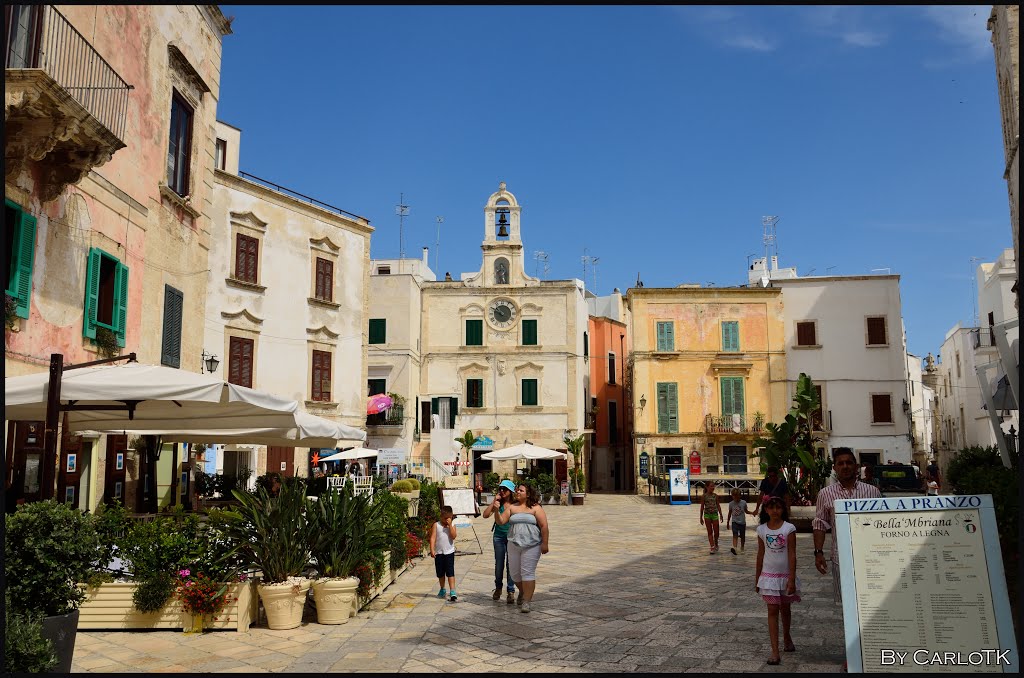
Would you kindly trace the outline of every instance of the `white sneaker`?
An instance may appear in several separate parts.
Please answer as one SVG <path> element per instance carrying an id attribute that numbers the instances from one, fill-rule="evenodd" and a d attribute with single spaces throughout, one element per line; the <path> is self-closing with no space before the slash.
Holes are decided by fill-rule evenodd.
<path id="1" fill-rule="evenodd" d="M 524 601 L 521 606 L 520 611 L 522 613 L 529 613 L 531 610 L 531 605 L 529 601 Z"/>

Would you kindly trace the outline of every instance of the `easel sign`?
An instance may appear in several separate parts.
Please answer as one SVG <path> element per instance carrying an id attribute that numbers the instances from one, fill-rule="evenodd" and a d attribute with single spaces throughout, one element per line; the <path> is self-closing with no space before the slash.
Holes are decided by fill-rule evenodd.
<path id="1" fill-rule="evenodd" d="M 1005 580 L 991 495 L 900 497 L 873 499 L 842 499 L 835 501 L 835 537 L 838 548 L 848 666 L 851 672 L 975 672 L 1018 673 L 1019 660 Z"/>
<path id="2" fill-rule="evenodd" d="M 456 528 L 469 528 L 473 530 L 479 549 L 476 554 L 483 553 L 482 545 L 469 517 L 476 517 L 480 515 L 474 492 L 472 488 L 439 488 L 439 506 L 451 506 L 455 518 L 453 522 Z M 472 552 L 459 551 L 457 547 L 457 555 L 471 554 Z"/>
<path id="3" fill-rule="evenodd" d="M 669 469 L 669 503 L 675 505 L 687 505 L 691 504 L 690 493 L 689 469 L 685 467 Z"/>

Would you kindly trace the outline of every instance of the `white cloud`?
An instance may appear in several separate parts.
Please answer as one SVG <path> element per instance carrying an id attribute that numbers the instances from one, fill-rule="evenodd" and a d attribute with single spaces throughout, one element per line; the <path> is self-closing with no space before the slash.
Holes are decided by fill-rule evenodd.
<path id="1" fill-rule="evenodd" d="M 819 7 L 804 7 L 797 9 L 798 15 L 811 34 L 837 39 L 849 46 L 865 48 L 879 47 L 885 43 L 888 37 L 886 32 L 866 25 L 879 20 L 881 14 L 872 14 L 869 22 L 863 7 L 837 6 L 821 6 Z"/>
<path id="2" fill-rule="evenodd" d="M 883 34 L 869 31 L 851 31 L 843 33 L 841 37 L 844 43 L 852 46 L 868 48 L 883 45 L 887 36 Z"/>
<path id="3" fill-rule="evenodd" d="M 742 49 L 765 52 L 769 52 L 775 50 L 778 45 L 762 37 L 747 35 L 736 35 L 734 36 L 728 36 L 723 40 L 725 45 Z"/>
<path id="4" fill-rule="evenodd" d="M 972 60 L 991 56 L 990 36 L 987 27 L 987 21 L 991 11 L 991 6 L 934 6 L 924 8 L 924 16 L 937 27 L 939 38 L 956 48 L 961 56 Z"/>

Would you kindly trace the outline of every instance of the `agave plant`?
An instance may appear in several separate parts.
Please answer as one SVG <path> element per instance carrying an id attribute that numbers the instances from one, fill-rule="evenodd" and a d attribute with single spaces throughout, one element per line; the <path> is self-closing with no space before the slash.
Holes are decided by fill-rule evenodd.
<path id="1" fill-rule="evenodd" d="M 384 548 L 386 536 L 383 518 L 384 502 L 374 502 L 371 495 L 354 496 L 351 484 L 338 488 L 333 488 L 321 495 L 318 502 L 311 508 L 310 521 L 315 536 L 312 542 L 312 553 L 319 575 L 330 578 L 346 578 L 352 576 L 359 565 L 366 560 L 369 553 Z"/>
<path id="2" fill-rule="evenodd" d="M 241 504 L 223 512 L 226 519 L 225 532 L 231 540 L 238 555 L 248 564 L 262 571 L 264 585 L 285 582 L 288 578 L 301 575 L 309 564 L 314 523 L 307 519 L 308 510 L 313 508 L 306 497 L 305 484 L 301 479 L 295 479 L 282 487 L 277 497 L 272 497 L 265 487 L 260 487 L 255 494 L 236 490 L 231 493 Z"/>

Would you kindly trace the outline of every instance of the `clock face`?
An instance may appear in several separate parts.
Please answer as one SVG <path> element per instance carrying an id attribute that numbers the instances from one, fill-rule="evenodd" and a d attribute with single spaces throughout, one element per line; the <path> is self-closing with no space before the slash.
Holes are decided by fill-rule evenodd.
<path id="1" fill-rule="evenodd" d="M 511 301 L 500 299 L 491 302 L 489 309 L 489 317 L 492 324 L 499 329 L 508 329 L 515 323 L 517 315 L 517 310 L 515 306 Z"/>

